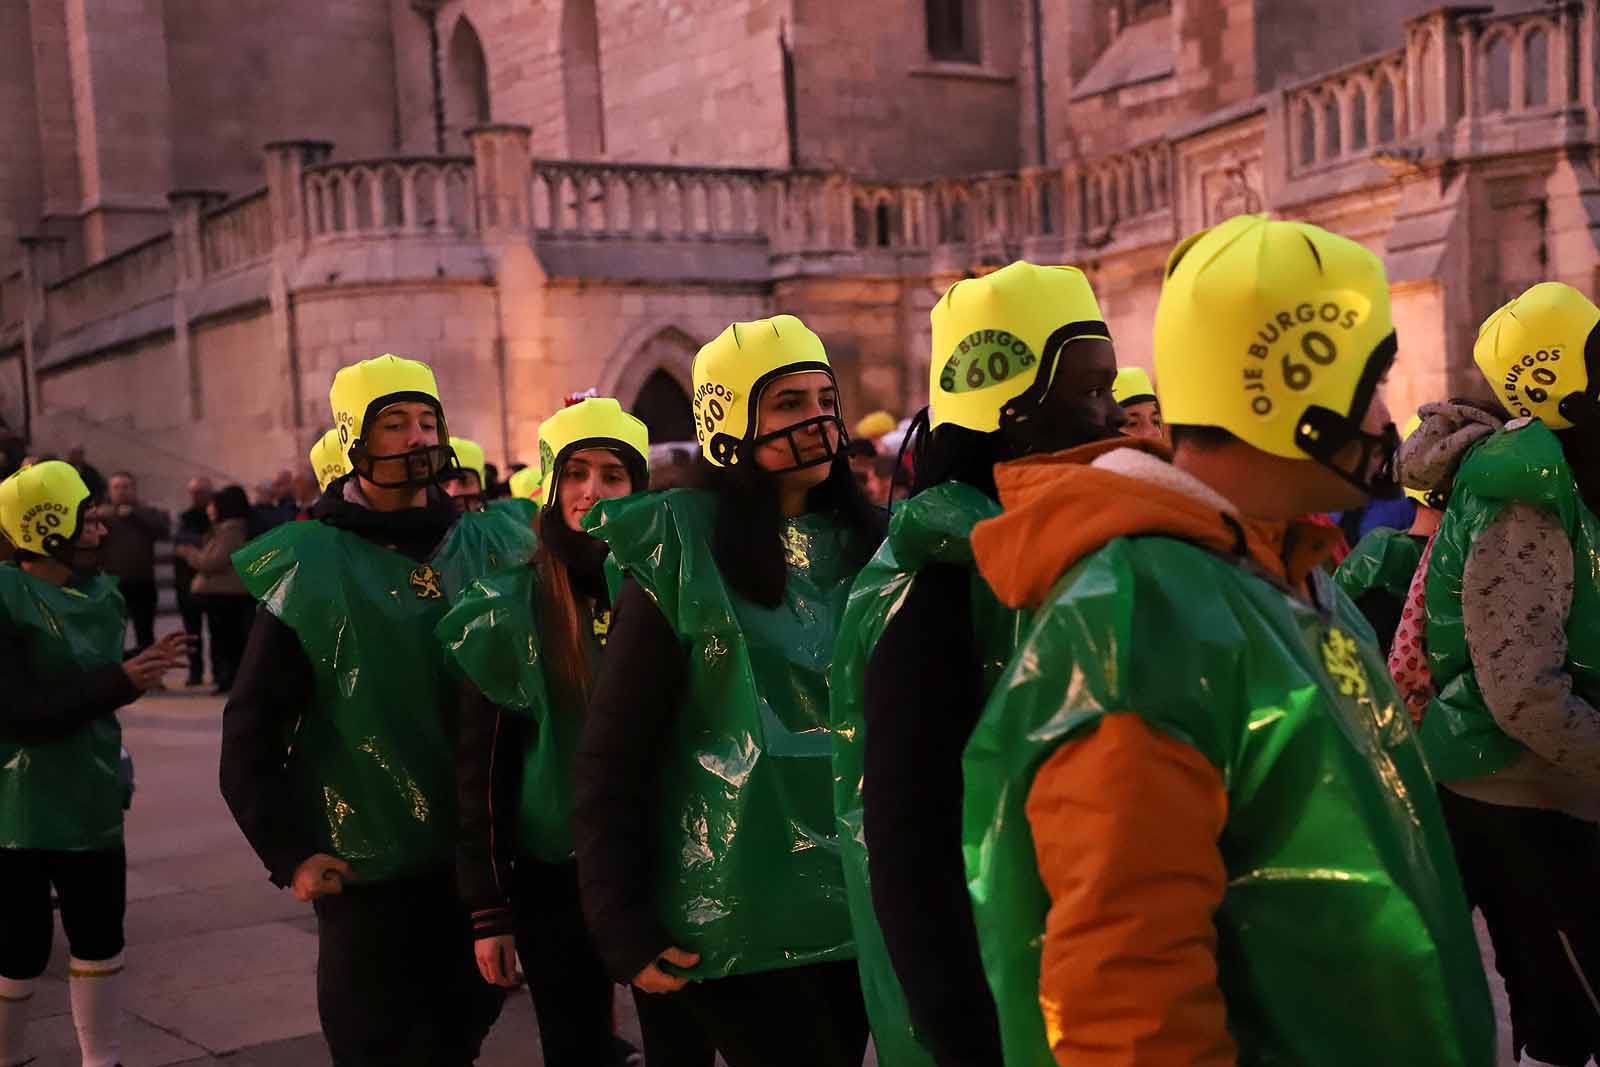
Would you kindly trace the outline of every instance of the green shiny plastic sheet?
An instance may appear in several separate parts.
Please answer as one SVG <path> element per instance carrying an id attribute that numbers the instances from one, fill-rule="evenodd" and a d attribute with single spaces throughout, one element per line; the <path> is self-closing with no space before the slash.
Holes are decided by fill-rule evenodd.
<path id="1" fill-rule="evenodd" d="M 675 943 L 702 956 L 691 977 L 712 978 L 854 958 L 831 800 L 832 733 L 828 705 L 828 669 L 853 574 L 845 564 L 851 535 L 832 517 L 809 514 L 787 521 L 784 535 L 789 564 L 784 601 L 770 610 L 739 598 L 724 583 L 710 550 L 716 501 L 701 490 L 674 490 L 602 502 L 586 519 L 592 533 L 612 546 L 608 571 L 614 593 L 624 573 L 641 583 L 683 642 L 689 662 L 687 686 L 663 761 L 655 894 L 661 920 Z"/>
<path id="2" fill-rule="evenodd" d="M 517 849 L 548 863 L 564 862 L 572 857 L 573 764 L 582 725 L 582 709 L 556 707 L 546 684 L 537 620 L 537 573 L 532 566 L 522 565 L 483 578 L 462 592 L 435 632 L 458 669 L 493 703 L 533 720 L 521 758 Z M 600 651 L 598 640 L 590 648 L 591 664 L 598 668 Z M 592 617 L 585 620 L 585 633 L 593 633 Z"/>
<path id="3" fill-rule="evenodd" d="M 315 521 L 283 524 L 234 553 L 234 564 L 250 592 L 297 635 L 314 671 L 315 695 L 297 724 L 289 764 L 291 795 L 286 802 L 303 824 L 316 828 L 315 848 L 350 862 L 359 880 L 371 884 L 451 864 L 456 830 L 454 752 L 441 712 L 455 706 L 457 682 L 433 633 L 454 594 L 490 569 L 527 556 L 531 536 L 503 515 L 481 512 L 460 516 L 429 560 L 422 564 L 331 525 Z"/>
<path id="4" fill-rule="evenodd" d="M 1420 561 L 1422 545 L 1406 531 L 1390 527 L 1376 527 L 1361 539 L 1337 569 L 1335 579 L 1347 596 L 1356 601 L 1374 588 L 1404 600 Z"/>
<path id="5" fill-rule="evenodd" d="M 540 505 L 532 500 L 514 497 L 509 497 L 490 501 L 486 507 L 489 511 L 503 514 L 532 528 L 540 509 Z"/>
<path id="6" fill-rule="evenodd" d="M 1048 897 L 1040 881 L 1025 803 L 1038 767 L 1062 744 L 1090 732 L 1103 715 L 1128 712 L 1197 749 L 1216 767 L 1228 795 L 1228 822 L 1219 843 L 1229 883 L 1216 917 L 1220 982 L 1241 1064 L 1342 1067 L 1365 1063 L 1488 1066 L 1495 1062 L 1493 1016 L 1466 903 L 1427 766 L 1364 618 L 1320 571 L 1313 575 L 1318 603 L 1332 605 L 1329 617 L 1220 557 L 1169 537 L 1120 538 L 1081 561 L 1057 582 L 986 708 L 965 755 L 964 849 L 985 963 L 999 1005 L 1007 1065 L 1052 1065 L 1039 1002 L 1040 959 Z"/>
<path id="7" fill-rule="evenodd" d="M 865 674 L 874 649 L 921 569 L 929 563 L 957 564 L 972 571 L 976 635 L 951 635 L 966 648 L 976 641 L 985 653 L 985 684 L 992 684 L 1015 649 L 1024 615 L 1001 606 L 973 567 L 969 535 L 975 523 L 999 513 L 998 504 L 971 486 L 955 481 L 930 488 L 899 505 L 893 513 L 887 540 L 858 576 L 850 592 L 835 653 L 832 695 L 834 802 L 836 822 L 864 997 L 880 1064 L 884 1067 L 931 1067 L 935 1060 L 914 1033 L 902 987 L 894 972 L 872 904 L 862 798 L 866 727 L 863 702 Z"/>
<path id="8" fill-rule="evenodd" d="M 123 808 L 127 790 L 120 773 L 121 731 L 115 715 L 105 715 L 65 738 L 49 742 L 21 744 L 0 740 L 0 848 L 69 851 L 114 848 L 123 841 Z M 81 585 L 58 587 L 9 564 L 0 565 L 0 617 L 21 636 L 31 666 L 39 678 L 71 689 L 80 673 L 121 662 L 126 621 L 125 607 L 115 579 L 101 576 Z"/>
<path id="9" fill-rule="evenodd" d="M 1453 484 L 1450 502 L 1435 540 L 1425 590 L 1428 618 L 1427 639 L 1430 673 L 1439 692 L 1425 713 L 1420 736 L 1434 774 L 1440 782 L 1483 776 L 1505 768 L 1526 749 L 1502 731 L 1488 709 L 1471 663 L 1462 611 L 1462 581 L 1467 558 L 1477 537 L 1513 502 L 1541 508 L 1558 518 L 1572 546 L 1575 579 L 1567 629 L 1568 648 L 1566 668 L 1572 677 L 1575 694 L 1595 704 L 1600 697 L 1600 521 L 1582 501 L 1559 441 L 1541 421 L 1503 430 L 1478 443 L 1463 460 Z"/>

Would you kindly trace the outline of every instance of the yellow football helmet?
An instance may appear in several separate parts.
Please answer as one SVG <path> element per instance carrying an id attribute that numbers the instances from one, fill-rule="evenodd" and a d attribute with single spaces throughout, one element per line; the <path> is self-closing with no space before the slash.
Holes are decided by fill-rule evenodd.
<path id="1" fill-rule="evenodd" d="M 757 436 L 757 406 L 762 389 L 773 380 L 788 374 L 815 371 L 834 377 L 822 340 L 794 315 L 783 314 L 767 319 L 734 323 L 696 353 L 692 373 L 692 404 L 698 441 L 707 460 L 716 467 L 732 467 L 746 461 L 756 447 L 786 435 L 795 454 L 796 464 L 791 470 L 832 461 L 848 440 L 840 410 L 800 422 L 766 435 Z M 808 426 L 830 424 L 837 428 L 838 446 L 803 464 L 792 434 Z"/>
<path id="2" fill-rule="evenodd" d="M 474 473 L 478 479 L 480 491 L 488 489 L 486 469 L 487 463 L 484 449 L 476 442 L 466 438 L 452 436 L 449 441 L 455 456 L 457 466 L 461 471 Z"/>
<path id="3" fill-rule="evenodd" d="M 1143 368 L 1136 367 L 1120 368 L 1112 385 L 1113 396 L 1119 405 L 1126 406 L 1132 404 L 1157 401 L 1155 391 L 1148 374 Z"/>
<path id="4" fill-rule="evenodd" d="M 1170 426 L 1219 427 L 1260 451 L 1287 458 L 1315 460 L 1373 496 L 1396 496 L 1400 490 L 1392 475 L 1392 457 L 1399 438 L 1391 426 L 1382 434 L 1366 434 L 1360 424 L 1397 352 L 1386 276 L 1380 259 L 1360 244 L 1307 223 L 1270 220 L 1264 215 L 1240 215 L 1185 239 L 1170 256 L 1155 321 L 1155 365 L 1163 414 Z M 1333 456 L 1354 441 L 1363 445 L 1358 467 L 1345 471 Z M 1378 453 L 1390 458 L 1385 470 L 1368 483 L 1363 472 Z"/>
<path id="5" fill-rule="evenodd" d="M 1073 266 L 1044 266 L 1018 261 L 985 276 L 958 281 L 948 289 L 930 313 L 932 332 L 929 396 L 929 427 L 953 424 L 983 433 L 1026 422 L 1038 409 L 1051 383 L 1061 350 L 1071 341 L 1094 338 L 1111 341 L 1094 293 L 1082 271 Z"/>
<path id="6" fill-rule="evenodd" d="M 352 468 L 365 479 L 383 488 L 419 487 L 436 483 L 450 465 L 449 433 L 433 370 L 425 363 L 387 354 L 340 368 L 329 392 L 335 429 Z M 439 444 L 401 454 L 377 456 L 369 454 L 364 440 L 371 420 L 390 404 L 418 401 L 432 406 L 437 416 Z M 424 470 L 423 474 L 409 473 L 403 481 L 384 483 L 374 477 L 376 462 L 387 460 L 408 460 L 407 471 Z"/>
<path id="7" fill-rule="evenodd" d="M 320 490 L 325 490 L 333 481 L 349 472 L 350 468 L 346 452 L 341 446 L 337 428 L 330 428 L 311 448 L 309 458 Z"/>
<path id="8" fill-rule="evenodd" d="M 17 550 L 55 558 L 64 563 L 70 563 L 70 552 L 83 527 L 83 512 L 91 494 L 75 467 L 63 461 L 47 461 L 22 468 L 0 483 L 0 531 Z"/>
<path id="9" fill-rule="evenodd" d="M 551 490 L 556 486 L 561 466 L 572 453 L 593 448 L 605 448 L 616 454 L 628 470 L 635 491 L 642 491 L 647 485 L 649 445 L 648 429 L 642 421 L 623 410 L 615 397 L 590 397 L 562 409 L 541 422 L 539 428 L 540 471 L 539 480 L 543 495 L 541 506 L 553 506 L 558 493 Z"/>
<path id="10" fill-rule="evenodd" d="M 543 493 L 543 471 L 542 466 L 526 466 L 513 473 L 507 482 L 513 498 L 532 500 L 536 503 L 542 503 Z"/>
<path id="11" fill-rule="evenodd" d="M 1474 360 L 1511 417 L 1537 417 L 1553 430 L 1566 429 L 1593 416 L 1597 401 L 1591 390 L 1590 355 L 1600 356 L 1600 309 L 1571 285 L 1548 282 L 1535 285 L 1494 312 L 1483 324 L 1474 347 Z"/>

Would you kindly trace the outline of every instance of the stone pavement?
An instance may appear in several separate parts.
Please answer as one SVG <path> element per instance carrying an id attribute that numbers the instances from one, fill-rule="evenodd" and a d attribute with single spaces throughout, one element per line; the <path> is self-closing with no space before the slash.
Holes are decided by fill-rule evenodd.
<path id="1" fill-rule="evenodd" d="M 128 820 L 129 900 L 127 920 L 128 996 L 123 1034 L 125 1066 L 321 1067 L 330 1061 L 319 1034 L 314 998 L 315 934 L 311 909 L 271 886 L 231 819 L 216 787 L 216 754 L 220 731 L 221 700 L 181 690 L 145 698 L 122 714 L 126 745 L 136 760 L 138 791 Z M 66 989 L 66 949 L 58 930 L 52 963 L 38 995 L 30 1044 L 39 1057 L 35 1067 L 76 1067 L 78 1060 Z M 481 1067 L 541 1067 L 534 1014 L 525 993 L 511 997 L 479 1060 Z M 629 996 L 617 997 L 624 1033 L 638 1044 L 636 1021 Z M 1510 1066 L 1503 995 L 1491 970 L 1502 1034 L 1502 1065 Z"/>

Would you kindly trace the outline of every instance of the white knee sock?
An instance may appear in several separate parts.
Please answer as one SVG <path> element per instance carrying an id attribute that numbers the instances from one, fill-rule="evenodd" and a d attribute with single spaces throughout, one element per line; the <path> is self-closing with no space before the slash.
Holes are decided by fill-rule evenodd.
<path id="1" fill-rule="evenodd" d="M 116 1067 L 120 1062 L 120 1022 L 123 957 L 120 953 L 111 959 L 100 961 L 87 961 L 69 957 L 69 986 L 73 1018 L 78 1037 L 83 1067 Z"/>
<path id="2" fill-rule="evenodd" d="M 25 1043 L 28 1016 L 37 979 L 18 980 L 0 976 L 0 1067 L 13 1067 L 27 1062 Z"/>

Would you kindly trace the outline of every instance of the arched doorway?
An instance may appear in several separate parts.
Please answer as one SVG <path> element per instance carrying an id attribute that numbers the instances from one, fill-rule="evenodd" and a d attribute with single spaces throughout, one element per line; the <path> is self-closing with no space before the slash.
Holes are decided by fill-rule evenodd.
<path id="1" fill-rule="evenodd" d="M 658 368 L 652 372 L 642 385 L 633 404 L 632 412 L 648 426 L 652 443 L 695 440 L 693 417 L 689 398 L 678 381 L 665 371 Z"/>
<path id="2" fill-rule="evenodd" d="M 468 18 L 464 16 L 457 20 L 447 50 L 447 75 L 445 87 L 445 105 L 447 132 L 446 151 L 458 155 L 468 150 L 461 136 L 466 130 L 489 121 L 491 112 L 486 59 L 479 37 Z"/>

